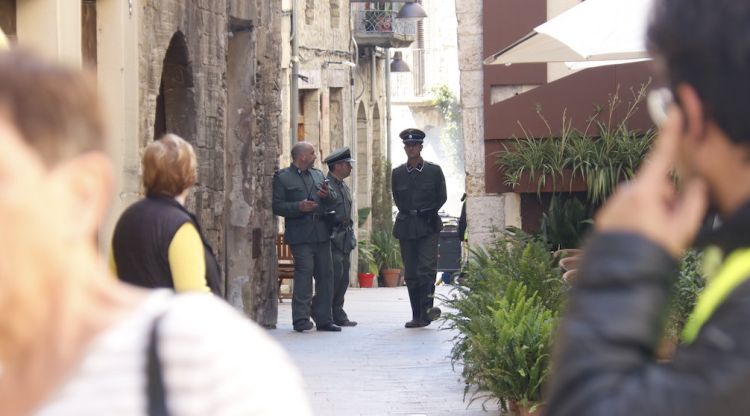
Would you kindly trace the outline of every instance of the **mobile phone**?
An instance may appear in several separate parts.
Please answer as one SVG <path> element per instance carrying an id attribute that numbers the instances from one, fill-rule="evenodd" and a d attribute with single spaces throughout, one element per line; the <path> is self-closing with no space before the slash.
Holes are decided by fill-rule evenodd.
<path id="1" fill-rule="evenodd" d="M 659 88 L 649 92 L 647 99 L 647 106 L 649 114 L 657 127 L 662 126 L 666 120 L 669 107 L 673 102 L 673 96 L 668 88 Z"/>

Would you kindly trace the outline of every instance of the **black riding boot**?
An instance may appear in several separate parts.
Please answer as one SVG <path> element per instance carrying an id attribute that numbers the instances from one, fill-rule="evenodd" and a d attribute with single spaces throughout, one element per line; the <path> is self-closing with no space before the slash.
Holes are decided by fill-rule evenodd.
<path id="1" fill-rule="evenodd" d="M 431 283 L 420 287 L 421 301 L 421 320 L 427 324 L 427 325 L 441 316 L 441 312 L 440 308 L 434 307 L 434 297 L 435 285 Z"/>
<path id="2" fill-rule="evenodd" d="M 412 312 L 412 319 L 404 324 L 405 328 L 417 328 L 426 326 L 429 323 L 425 323 L 421 318 L 422 313 L 421 312 L 422 301 L 421 292 L 421 287 L 414 288 L 412 287 L 408 287 L 409 296 Z"/>

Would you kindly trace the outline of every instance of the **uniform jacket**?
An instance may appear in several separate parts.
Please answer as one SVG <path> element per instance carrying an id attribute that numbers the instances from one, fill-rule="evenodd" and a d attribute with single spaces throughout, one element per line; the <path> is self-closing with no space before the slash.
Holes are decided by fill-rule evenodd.
<path id="1" fill-rule="evenodd" d="M 292 245 L 297 244 L 326 242 L 331 237 L 324 221 L 324 214 L 330 210 L 336 198 L 335 192 L 331 191 L 328 198 L 321 200 L 316 193 L 324 181 L 323 173 L 319 169 L 311 168 L 304 172 L 292 165 L 276 172 L 273 179 L 272 209 L 274 214 L 285 218 L 285 240 L 287 244 Z M 308 198 L 319 204 L 315 211 L 309 213 L 305 213 L 299 210 L 299 203 Z"/>
<path id="2" fill-rule="evenodd" d="M 707 320 L 692 343 L 679 346 L 671 362 L 659 362 L 654 359 L 654 352 L 660 339 L 670 288 L 677 275 L 679 265 L 664 249 L 637 235 L 620 233 L 604 233 L 594 237 L 587 246 L 576 283 L 571 292 L 568 314 L 560 326 L 547 404 L 546 416 L 584 416 L 595 415 L 622 416 L 677 415 L 681 416 L 750 415 L 750 280 L 746 280 L 730 293 Z M 717 245 L 726 255 L 737 249 L 750 247 L 750 203 L 733 214 L 718 230 L 706 233 L 699 238 L 699 245 Z"/>
<path id="3" fill-rule="evenodd" d="M 356 241 L 353 229 L 353 223 L 351 218 L 352 212 L 352 200 L 350 191 L 346 183 L 340 180 L 330 173 L 328 175 L 330 189 L 334 191 L 336 197 L 332 207 L 334 214 L 328 217 L 332 245 L 333 248 L 343 252 L 348 253 L 356 247 Z"/>
<path id="4" fill-rule="evenodd" d="M 193 223 L 203 242 L 207 284 L 213 293 L 220 295 L 221 272 L 217 260 L 194 215 L 173 198 L 165 196 L 150 195 L 127 208 L 117 222 L 112 239 L 112 248 L 119 278 L 123 281 L 143 287 L 156 288 L 163 287 L 174 288 L 168 257 L 169 246 L 178 229 L 187 222 Z"/>
<path id="5" fill-rule="evenodd" d="M 391 178 L 393 199 L 398 211 L 393 230 L 393 235 L 399 239 L 416 239 L 442 230 L 442 222 L 437 212 L 447 200 L 447 195 L 444 175 L 439 165 L 424 161 L 421 170 L 415 169 L 409 172 L 405 163 L 393 169 Z"/>

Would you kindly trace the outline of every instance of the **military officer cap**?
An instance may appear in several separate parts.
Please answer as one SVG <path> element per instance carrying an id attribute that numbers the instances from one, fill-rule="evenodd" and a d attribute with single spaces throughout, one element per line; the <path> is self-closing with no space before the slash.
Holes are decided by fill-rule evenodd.
<path id="1" fill-rule="evenodd" d="M 408 143 L 422 143 L 425 137 L 426 136 L 424 132 L 418 129 L 413 128 L 409 128 L 402 131 L 399 136 L 405 144 Z"/>
<path id="2" fill-rule="evenodd" d="M 333 151 L 325 158 L 323 162 L 327 164 L 331 164 L 339 162 L 356 162 L 351 156 L 351 152 L 349 147 L 343 147 Z"/>

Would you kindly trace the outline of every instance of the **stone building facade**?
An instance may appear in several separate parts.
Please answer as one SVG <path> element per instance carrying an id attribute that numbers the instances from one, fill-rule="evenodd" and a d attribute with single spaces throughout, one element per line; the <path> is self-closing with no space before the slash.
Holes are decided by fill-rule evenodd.
<path id="1" fill-rule="evenodd" d="M 348 145 L 356 155 L 357 162 L 351 176 L 347 181 L 354 195 L 354 213 L 359 208 L 371 206 L 373 163 L 385 155 L 386 142 L 385 111 L 385 57 L 381 48 L 358 47 L 355 37 L 358 14 L 348 0 L 284 0 L 282 4 L 283 16 L 281 34 L 281 99 L 283 104 L 280 122 L 282 126 L 279 138 L 279 167 L 290 165 L 290 149 L 293 144 L 292 129 L 298 139 L 312 143 L 318 151 L 317 167 L 326 172 L 328 168 L 320 162 L 334 149 Z M 292 87 L 293 60 L 298 60 L 299 70 L 296 93 Z M 293 120 L 291 102 L 296 99 L 298 103 L 297 119 Z M 298 49 L 295 53 L 292 47 L 294 32 L 298 37 Z M 352 282 L 356 284 L 356 267 L 352 267 Z M 355 250 L 352 264 L 357 265 Z"/>
<path id="2" fill-rule="evenodd" d="M 13 41 L 69 64 L 90 67 L 96 72 L 113 136 L 113 155 L 120 177 L 112 218 L 101 234 L 103 250 L 107 250 L 112 226 L 119 212 L 143 195 L 140 186 L 140 151 L 149 142 L 165 132 L 176 132 L 195 146 L 199 163 L 198 183 L 186 205 L 194 211 L 217 254 L 225 275 L 225 292 L 230 303 L 264 326 L 275 326 L 277 319 L 275 238 L 277 228 L 270 207 L 271 180 L 277 164 L 281 112 L 280 79 L 281 6 L 277 0 L 127 0 L 1 0 L 0 5 L 0 23 Z"/>

